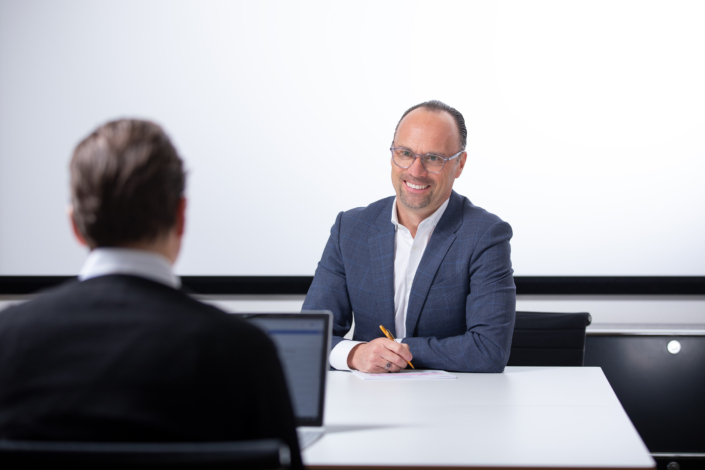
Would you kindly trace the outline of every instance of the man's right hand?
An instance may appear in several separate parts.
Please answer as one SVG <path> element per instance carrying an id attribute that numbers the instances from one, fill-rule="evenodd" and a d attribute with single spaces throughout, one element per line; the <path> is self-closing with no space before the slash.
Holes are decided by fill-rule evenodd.
<path id="1" fill-rule="evenodd" d="M 397 372 L 407 367 L 407 361 L 412 361 L 412 355 L 407 344 L 399 343 L 390 340 L 386 338 L 378 338 L 369 342 L 356 345 L 351 351 L 348 356 L 348 365 L 351 369 L 369 373 L 374 373 Z M 390 368 L 385 368 L 388 362 L 390 364 Z"/>

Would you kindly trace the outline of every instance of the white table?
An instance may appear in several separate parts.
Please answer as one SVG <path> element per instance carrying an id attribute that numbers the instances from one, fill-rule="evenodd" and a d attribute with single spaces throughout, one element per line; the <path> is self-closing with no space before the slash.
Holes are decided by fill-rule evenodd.
<path id="1" fill-rule="evenodd" d="M 591 468 L 653 468 L 655 464 L 600 369 L 596 368 L 557 368 L 507 367 L 503 374 L 458 374 L 455 380 L 388 382 L 363 381 L 347 372 L 329 372 L 325 412 L 326 435 L 302 452 L 305 464 L 312 467 L 410 467 Z"/>

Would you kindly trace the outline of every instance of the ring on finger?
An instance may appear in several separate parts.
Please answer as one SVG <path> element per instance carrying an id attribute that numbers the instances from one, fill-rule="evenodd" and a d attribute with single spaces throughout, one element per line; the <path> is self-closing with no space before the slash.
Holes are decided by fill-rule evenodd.
<path id="1" fill-rule="evenodd" d="M 391 367 L 391 363 L 389 362 L 387 362 L 384 368 L 385 370 L 389 370 Z"/>

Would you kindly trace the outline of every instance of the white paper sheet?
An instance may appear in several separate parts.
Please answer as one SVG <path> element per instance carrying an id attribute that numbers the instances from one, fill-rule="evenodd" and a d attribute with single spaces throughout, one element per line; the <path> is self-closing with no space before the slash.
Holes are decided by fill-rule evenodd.
<path id="1" fill-rule="evenodd" d="M 378 373 L 380 374 L 365 373 L 358 371 L 351 371 L 355 376 L 363 380 L 381 381 L 410 380 L 427 380 L 450 379 L 456 379 L 456 376 L 445 371 L 439 370 L 422 370 L 418 371 L 412 370 L 404 370 L 397 373 Z"/>

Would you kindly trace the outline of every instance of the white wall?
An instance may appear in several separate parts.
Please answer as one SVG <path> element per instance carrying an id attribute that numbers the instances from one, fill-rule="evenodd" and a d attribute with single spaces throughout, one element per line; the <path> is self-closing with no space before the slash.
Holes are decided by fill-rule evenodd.
<path id="1" fill-rule="evenodd" d="M 517 296 L 517 310 L 522 311 L 573 312 L 587 311 L 593 316 L 593 323 L 644 323 L 648 324 L 661 323 L 687 324 L 696 323 L 705 324 L 705 296 Z M 200 299 L 212 303 L 229 312 L 277 312 L 299 312 L 305 296 L 199 296 Z"/>
<path id="2" fill-rule="evenodd" d="M 73 146 L 97 124 L 121 116 L 147 117 L 164 124 L 189 167 L 189 225 L 178 273 L 196 275 L 312 275 L 336 213 L 390 194 L 388 147 L 397 118 L 407 106 L 432 98 L 442 99 L 464 112 L 469 129 L 468 168 L 455 185 L 459 192 L 513 224 L 513 259 L 516 275 L 705 275 L 705 142 L 705 60 L 705 3 L 698 1 L 644 3 L 638 0 L 551 1 L 446 1 L 269 2 L 128 0 L 68 0 L 60 2 L 0 0 L 0 275 L 71 275 L 77 272 L 86 254 L 72 241 L 64 212 L 68 201 L 67 164 Z M 519 310 L 589 311 L 596 322 L 704 322 L 705 297 L 519 296 Z M 230 311 L 298 311 L 304 296 L 235 296 L 207 298 Z M 0 308 L 23 298 L 0 296 Z M 287 229 L 286 244 L 278 236 L 282 227 Z"/>
<path id="3" fill-rule="evenodd" d="M 641 324 L 705 324 L 705 296 L 517 296 L 517 310 L 560 312 L 573 312 L 588 311 L 592 316 L 594 324 L 616 323 Z M 196 296 L 201 300 L 211 303 L 229 312 L 300 312 L 305 296 Z M 16 296 L 0 296 L 0 310 L 14 303 L 23 301 L 26 297 Z"/>
<path id="4" fill-rule="evenodd" d="M 648 2 L 637 0 L 549 1 L 331 1 L 113 0 L 0 1 L 0 6 L 0 275 L 74 275 L 85 256 L 71 238 L 64 210 L 69 201 L 67 163 L 73 147 L 97 125 L 122 116 L 150 118 L 164 125 L 184 157 L 189 173 L 189 215 L 183 253 L 176 268 L 181 275 L 312 275 L 337 213 L 391 195 L 389 146 L 397 120 L 407 107 L 435 97 L 463 111 L 468 126 L 468 164 L 455 189 L 513 225 L 513 263 L 517 276 L 651 276 L 705 275 L 705 140 L 705 27 L 704 1 Z"/>

